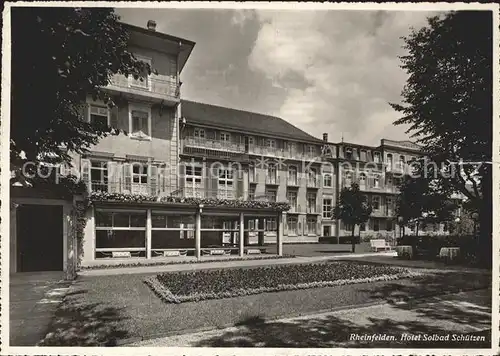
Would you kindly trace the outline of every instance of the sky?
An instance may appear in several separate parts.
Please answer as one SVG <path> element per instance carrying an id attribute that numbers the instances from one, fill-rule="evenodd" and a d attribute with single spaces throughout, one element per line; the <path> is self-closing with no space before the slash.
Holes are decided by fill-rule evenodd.
<path id="1" fill-rule="evenodd" d="M 328 132 L 330 142 L 344 141 L 368 145 L 379 145 L 382 138 L 401 140 L 409 139 L 405 126 L 394 126 L 393 122 L 400 116 L 387 103 L 401 101 L 400 94 L 408 75 L 400 68 L 399 56 L 404 54 L 402 36 L 409 35 L 411 27 L 418 29 L 426 25 L 426 18 L 434 13 L 418 11 L 289 10 L 194 9 L 116 9 L 123 22 L 145 27 L 148 20 L 156 20 L 156 30 L 197 42 L 180 77 L 183 83 L 181 95 L 184 99 L 278 116 L 318 138 Z"/>

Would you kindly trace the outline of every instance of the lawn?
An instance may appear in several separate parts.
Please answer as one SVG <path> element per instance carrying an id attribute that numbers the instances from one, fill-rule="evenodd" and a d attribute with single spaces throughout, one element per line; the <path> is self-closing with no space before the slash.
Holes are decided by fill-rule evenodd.
<path id="1" fill-rule="evenodd" d="M 241 269 L 200 270 L 192 272 L 176 272 L 164 273 L 149 277 L 145 281 L 155 294 L 167 303 L 178 303 L 196 301 L 208 299 L 217 299 L 247 295 L 288 290 L 313 288 L 388 280 L 413 277 L 420 275 L 420 273 L 404 268 L 343 261 L 312 264 L 294 264 Z"/>
<path id="2" fill-rule="evenodd" d="M 269 321 L 279 318 L 305 315 L 322 311 L 371 303 L 390 302 L 464 290 L 485 288 L 491 285 L 491 276 L 458 272 L 448 273 L 437 273 L 428 270 L 425 275 L 414 278 L 404 278 L 395 280 L 301 289 L 255 294 L 223 299 L 204 300 L 194 303 L 166 303 L 156 296 L 143 281 L 152 274 L 128 274 L 105 276 L 79 277 L 71 288 L 71 292 L 59 307 L 51 324 L 45 339 L 40 342 L 40 346 L 89 346 L 118 345 L 197 330 L 203 330 L 227 327 L 257 317 L 262 317 Z M 439 317 L 443 319 L 455 317 L 455 313 L 451 312 Z M 340 323 L 332 330 L 345 329 L 345 325 Z M 308 335 L 315 333 L 311 328 Z"/>

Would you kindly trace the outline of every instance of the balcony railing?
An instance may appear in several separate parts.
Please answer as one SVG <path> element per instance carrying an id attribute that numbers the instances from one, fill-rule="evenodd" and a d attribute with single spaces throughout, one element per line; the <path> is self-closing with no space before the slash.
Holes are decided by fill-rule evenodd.
<path id="1" fill-rule="evenodd" d="M 275 175 L 266 175 L 266 178 L 265 183 L 269 185 L 279 185 L 280 183 L 280 177 Z"/>
<path id="2" fill-rule="evenodd" d="M 289 211 L 287 212 L 290 213 L 300 213 L 302 212 L 301 205 L 300 205 L 295 202 L 295 204 L 291 203 L 293 202 L 288 201 L 288 202 L 290 205 L 291 206 Z"/>
<path id="3" fill-rule="evenodd" d="M 194 137 L 189 136 L 189 137 L 184 138 L 184 147 L 195 147 L 211 149 L 216 150 L 223 150 L 236 152 L 241 153 L 245 153 L 245 148 L 244 144 L 232 143 L 232 142 L 210 139 Z"/>
<path id="4" fill-rule="evenodd" d="M 292 159 L 310 159 L 319 158 L 318 154 L 306 152 L 302 152 L 297 150 L 293 150 L 281 148 L 277 148 L 257 145 L 248 145 L 248 153 L 258 155 L 264 156 L 268 156 Z"/>
<path id="5" fill-rule="evenodd" d="M 155 183 L 148 183 L 128 182 L 122 181 L 114 182 L 116 181 L 108 182 L 104 181 L 91 181 L 87 183 L 88 191 L 91 192 L 103 192 L 114 193 L 135 194 L 150 195 L 155 196 L 160 194 L 160 186 Z"/>
<path id="6" fill-rule="evenodd" d="M 318 178 L 320 177 L 308 177 L 306 181 L 307 181 L 307 187 L 310 188 L 320 188 L 321 180 Z"/>
<path id="7" fill-rule="evenodd" d="M 300 178 L 295 176 L 296 177 L 289 177 L 291 176 L 287 177 L 287 185 L 290 186 L 300 186 L 301 184 L 301 180 Z"/>
<path id="8" fill-rule="evenodd" d="M 322 213 L 322 210 L 320 206 L 318 205 L 307 205 L 306 208 L 306 213 L 309 214 L 318 214 Z"/>
<path id="9" fill-rule="evenodd" d="M 176 80 L 175 80 L 170 77 L 159 75 L 151 75 L 143 79 L 143 81 L 135 80 L 130 76 L 128 78 L 121 74 L 116 74 L 111 77 L 109 87 L 117 87 L 145 93 L 148 92 L 162 96 L 177 98 L 179 98 L 180 94 L 179 86 Z"/>

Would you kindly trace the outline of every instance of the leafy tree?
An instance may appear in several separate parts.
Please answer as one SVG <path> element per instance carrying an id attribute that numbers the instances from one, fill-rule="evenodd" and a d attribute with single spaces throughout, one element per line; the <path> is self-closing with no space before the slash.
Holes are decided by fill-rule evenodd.
<path id="1" fill-rule="evenodd" d="M 137 60 L 128 49 L 129 35 L 125 26 L 119 22 L 119 18 L 111 8 L 71 8 L 37 7 L 35 8 L 12 8 L 12 15 L 11 140 L 11 161 L 14 167 L 20 168 L 25 162 L 71 163 L 70 152 L 84 153 L 101 138 L 115 132 L 105 124 L 90 123 L 83 119 L 83 105 L 88 95 L 95 99 L 101 99 L 110 106 L 115 105 L 102 88 L 108 84 L 113 73 L 120 73 L 137 79 L 152 71 L 149 65 Z"/>
<path id="2" fill-rule="evenodd" d="M 372 207 L 368 203 L 364 194 L 362 194 L 357 183 L 353 183 L 350 188 L 343 188 L 340 194 L 340 198 L 338 203 L 333 210 L 333 215 L 336 219 L 340 219 L 345 224 L 352 226 L 351 244 L 352 242 L 352 252 L 355 252 L 355 241 L 354 236 L 355 226 L 365 223 L 369 218 L 372 211 Z"/>
<path id="3" fill-rule="evenodd" d="M 415 226 L 416 230 L 416 236 L 418 236 L 419 228 L 421 223 L 437 223 L 449 221 L 457 206 L 452 200 L 448 198 L 448 193 L 440 189 L 438 181 L 431 181 L 426 177 L 409 175 L 404 176 L 399 187 L 400 192 L 397 198 L 396 205 L 396 215 L 401 218 L 401 226 Z"/>
<path id="4" fill-rule="evenodd" d="M 493 11 L 459 11 L 429 18 L 427 26 L 417 30 L 413 29 L 409 36 L 403 38 L 407 54 L 401 57 L 402 67 L 409 75 L 402 93 L 403 100 L 401 104 L 390 105 L 403 116 L 394 124 L 410 124 L 408 132 L 421 145 L 431 161 L 436 164 L 428 167 L 427 174 L 439 180 L 442 187 L 449 191 L 460 192 L 468 198 L 480 215 L 481 238 L 485 239 L 483 246 L 488 247 L 491 255 L 492 209 L 492 167 L 487 162 L 492 162 L 492 89 L 493 61 L 492 21 Z M 462 161 L 468 162 L 486 162 L 480 165 L 465 164 L 460 167 L 455 164 Z"/>

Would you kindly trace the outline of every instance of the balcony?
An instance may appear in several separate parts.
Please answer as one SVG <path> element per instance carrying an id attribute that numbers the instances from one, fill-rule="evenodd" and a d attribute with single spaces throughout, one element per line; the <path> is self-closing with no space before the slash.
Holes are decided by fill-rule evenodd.
<path id="1" fill-rule="evenodd" d="M 167 76 L 153 74 L 143 79 L 143 81 L 135 80 L 130 76 L 128 78 L 121 74 L 115 74 L 110 79 L 110 83 L 104 88 L 111 91 L 119 92 L 129 99 L 136 99 L 156 103 L 161 103 L 172 106 L 176 104 L 180 101 L 180 87 L 177 81 Z"/>
<path id="2" fill-rule="evenodd" d="M 270 174 L 266 175 L 265 184 L 268 185 L 279 185 L 280 183 L 280 177 L 275 175 L 268 175 Z"/>
<path id="3" fill-rule="evenodd" d="M 233 160 L 247 160 L 248 156 L 245 152 L 245 148 L 243 144 L 239 144 L 226 141 L 207 139 L 188 136 L 182 140 L 182 153 L 186 155 L 226 159 Z"/>
<path id="4" fill-rule="evenodd" d="M 390 172 L 394 174 L 404 174 L 406 169 L 406 164 L 398 163 L 389 163 L 389 161 L 386 165 L 386 172 Z"/>
<path id="5" fill-rule="evenodd" d="M 138 194 L 152 196 L 157 196 L 160 192 L 160 188 L 158 184 L 152 183 L 140 183 L 120 181 L 116 182 L 96 181 L 87 182 L 88 192 L 124 193 L 122 194 Z"/>
<path id="6" fill-rule="evenodd" d="M 256 145 L 249 145 L 248 148 L 248 153 L 251 154 L 261 156 L 269 156 L 279 158 L 291 159 L 304 160 L 311 160 L 315 158 L 319 158 L 319 156 L 314 154 L 305 152 L 301 152 L 297 150 L 291 150 L 280 148 L 276 148 L 264 146 Z"/>
<path id="7" fill-rule="evenodd" d="M 298 214 L 296 213 L 301 213 L 302 211 L 301 205 L 295 204 L 297 203 L 293 204 L 290 201 L 289 203 L 291 207 L 290 210 L 286 213 Z"/>
<path id="8" fill-rule="evenodd" d="M 306 180 L 307 183 L 306 184 L 307 188 L 320 188 L 321 184 L 321 179 L 320 181 L 319 177 L 308 177 Z"/>
<path id="9" fill-rule="evenodd" d="M 306 206 L 306 213 L 309 214 L 321 214 L 322 212 L 321 206 L 317 205 L 313 205 L 311 204 Z"/>
<path id="10" fill-rule="evenodd" d="M 287 185 L 293 187 L 293 186 L 297 187 L 301 185 L 301 179 L 295 176 L 296 177 L 287 177 Z"/>

